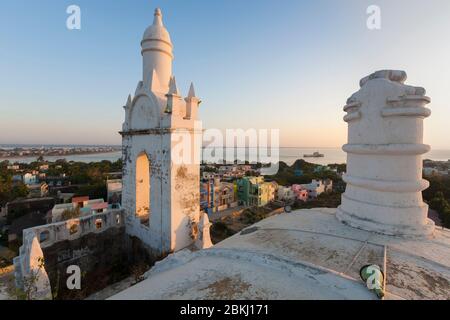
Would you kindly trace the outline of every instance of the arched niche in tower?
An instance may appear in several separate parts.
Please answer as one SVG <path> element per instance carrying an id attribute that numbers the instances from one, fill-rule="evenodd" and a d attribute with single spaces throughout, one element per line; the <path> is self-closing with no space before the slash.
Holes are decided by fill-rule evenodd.
<path id="1" fill-rule="evenodd" d="M 136 193 L 136 210 L 135 214 L 140 220 L 142 224 L 149 225 L 150 217 L 150 200 L 151 184 L 150 162 L 148 157 L 145 152 L 141 152 L 138 156 L 136 160 Z"/>

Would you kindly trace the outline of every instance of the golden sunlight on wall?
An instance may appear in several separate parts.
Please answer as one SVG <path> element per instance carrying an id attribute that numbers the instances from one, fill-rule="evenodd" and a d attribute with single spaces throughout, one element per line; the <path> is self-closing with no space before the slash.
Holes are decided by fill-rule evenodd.
<path id="1" fill-rule="evenodd" d="M 140 218 L 142 223 L 146 224 L 149 220 L 150 210 L 150 165 L 148 157 L 146 153 L 141 153 L 138 157 L 136 163 L 136 216 Z"/>

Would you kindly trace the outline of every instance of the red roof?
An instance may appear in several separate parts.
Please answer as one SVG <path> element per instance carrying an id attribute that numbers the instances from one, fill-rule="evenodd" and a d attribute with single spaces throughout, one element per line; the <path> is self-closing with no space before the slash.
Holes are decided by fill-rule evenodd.
<path id="1" fill-rule="evenodd" d="M 104 209 L 108 208 L 108 203 L 104 202 L 102 203 L 95 203 L 90 206 L 91 210 L 97 210 Z"/>
<path id="2" fill-rule="evenodd" d="M 72 199 L 72 203 L 78 203 L 82 202 L 87 201 L 89 200 L 89 196 L 83 196 L 81 197 L 73 197 Z"/>

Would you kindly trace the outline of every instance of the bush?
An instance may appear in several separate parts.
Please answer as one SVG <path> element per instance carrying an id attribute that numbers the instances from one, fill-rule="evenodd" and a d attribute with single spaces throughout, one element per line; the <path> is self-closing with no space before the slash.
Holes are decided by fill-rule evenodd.
<path id="1" fill-rule="evenodd" d="M 106 202 L 107 195 L 107 191 L 105 183 L 98 183 L 100 184 L 95 184 L 91 185 L 91 184 L 81 186 L 76 192 L 76 196 L 89 196 L 90 199 L 98 199 L 103 198 Z"/>
<path id="2" fill-rule="evenodd" d="M 450 228 L 450 203 L 445 199 L 444 194 L 443 192 L 437 192 L 434 198 L 432 198 L 430 202 L 429 200 L 429 205 L 431 209 L 435 210 L 439 213 L 439 217 L 441 220 L 444 227 L 449 228 Z"/>
<path id="3" fill-rule="evenodd" d="M 242 214 L 240 220 L 244 223 L 249 225 L 252 224 L 256 223 L 266 218 L 267 218 L 268 215 L 272 210 L 262 207 L 253 207 L 251 208 L 245 209 Z"/>
<path id="4" fill-rule="evenodd" d="M 214 223 L 211 227 L 210 231 L 212 242 L 215 244 L 233 235 L 235 232 L 228 227 L 224 222 L 219 221 Z"/>
<path id="5" fill-rule="evenodd" d="M 445 210 L 440 213 L 440 218 L 442 222 L 444 227 L 449 228 L 450 228 L 450 208 L 446 208 Z"/>
<path id="6" fill-rule="evenodd" d="M 72 219 L 79 218 L 80 216 L 80 211 L 79 207 L 77 207 L 73 209 L 68 209 L 64 210 L 62 214 L 61 215 L 61 221 L 64 221 Z"/>

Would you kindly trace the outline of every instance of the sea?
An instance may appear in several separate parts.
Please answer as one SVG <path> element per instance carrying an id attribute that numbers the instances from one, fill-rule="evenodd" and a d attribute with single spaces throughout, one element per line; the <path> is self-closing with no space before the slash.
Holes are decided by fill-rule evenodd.
<path id="1" fill-rule="evenodd" d="M 308 162 L 323 165 L 338 163 L 339 164 L 346 163 L 346 153 L 340 148 L 313 148 L 291 147 L 279 147 L 279 160 L 291 165 L 298 159 L 303 159 Z M 235 154 L 239 160 L 250 160 L 254 159 L 257 153 L 256 149 L 249 148 L 244 151 L 242 150 L 205 147 L 207 148 L 203 148 L 202 159 L 206 162 L 216 162 L 221 163 L 221 155 Z M 48 161 L 52 162 L 61 159 L 65 159 L 68 161 L 82 162 L 86 163 L 95 162 L 106 160 L 113 162 L 121 158 L 121 151 L 116 152 L 61 156 L 48 156 L 43 158 Z M 428 159 L 436 161 L 450 161 L 450 150 L 443 150 L 435 149 L 424 155 L 424 159 Z M 15 158 L 0 158 L 0 161 L 8 160 L 12 163 L 28 163 L 36 161 L 36 157 L 19 157 Z M 317 151 L 325 156 L 324 157 L 316 158 L 309 157 L 304 159 L 304 154 L 311 154 Z M 16 145 L 0 145 L 1 149 L 12 148 Z M 65 147 L 75 147 L 77 146 L 69 145 Z M 19 146 L 24 148 L 24 145 Z"/>

